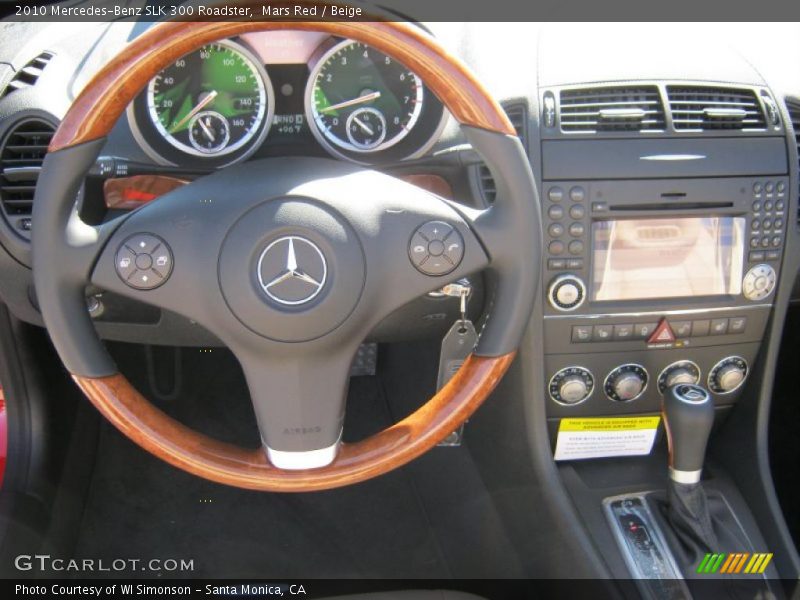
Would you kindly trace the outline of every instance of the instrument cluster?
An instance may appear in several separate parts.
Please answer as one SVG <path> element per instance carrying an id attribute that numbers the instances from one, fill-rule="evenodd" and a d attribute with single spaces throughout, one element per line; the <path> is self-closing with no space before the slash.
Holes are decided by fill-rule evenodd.
<path id="1" fill-rule="evenodd" d="M 442 104 L 411 70 L 384 53 L 363 43 L 310 32 L 261 32 L 208 44 L 178 59 L 156 75 L 129 108 L 129 121 L 135 137 L 146 153 L 160 164 L 219 167 L 255 156 L 270 156 L 278 154 L 327 154 L 362 164 L 393 162 L 423 154 L 434 143 L 444 125 L 445 113 Z"/>

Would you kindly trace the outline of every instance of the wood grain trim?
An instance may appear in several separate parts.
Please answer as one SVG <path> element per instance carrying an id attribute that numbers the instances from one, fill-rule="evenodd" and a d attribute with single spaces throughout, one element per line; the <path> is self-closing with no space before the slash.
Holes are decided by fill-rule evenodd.
<path id="1" fill-rule="evenodd" d="M 108 134 L 127 106 L 157 73 L 174 60 L 207 43 L 249 32 L 265 30 L 296 30 L 319 31 L 364 42 L 392 56 L 417 73 L 461 124 L 516 136 L 515 131 L 504 111 L 459 59 L 449 54 L 430 36 L 417 27 L 404 22 L 307 22 L 301 21 L 235 22 L 166 22 L 156 25 L 129 45 L 91 79 L 66 114 L 50 144 L 50 152 L 101 138 Z"/>
<path id="2" fill-rule="evenodd" d="M 389 428 L 361 442 L 342 445 L 335 461 L 327 467 L 304 471 L 285 471 L 277 469 L 268 462 L 263 449 L 247 450 L 217 441 L 184 426 L 155 407 L 133 388 L 122 374 L 97 379 L 74 376 L 76 382 L 99 411 L 124 434 L 147 451 L 182 470 L 219 483 L 260 491 L 287 492 L 303 492 L 330 489 L 363 481 L 402 466 L 430 449 L 466 420 L 484 401 L 510 366 L 515 352 L 499 357 L 484 357 L 470 356 L 449 383 L 416 412 Z"/>

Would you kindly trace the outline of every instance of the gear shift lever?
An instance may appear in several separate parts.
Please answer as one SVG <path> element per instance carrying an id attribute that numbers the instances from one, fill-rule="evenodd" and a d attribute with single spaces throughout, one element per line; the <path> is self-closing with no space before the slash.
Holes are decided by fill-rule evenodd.
<path id="1" fill-rule="evenodd" d="M 670 478 L 677 483 L 694 484 L 700 481 L 708 440 L 714 420 L 714 405 L 709 393 L 699 385 L 679 383 L 670 387 L 665 391 L 662 407 L 663 417 L 667 434 L 669 450 L 669 468 Z"/>
<path id="2" fill-rule="evenodd" d="M 662 413 L 666 428 L 669 450 L 669 469 L 670 481 L 667 494 L 668 502 L 667 509 L 668 518 L 676 533 L 687 537 L 711 552 L 717 551 L 719 543 L 713 527 L 706 494 L 700 482 L 707 444 L 714 420 L 714 405 L 709 393 L 699 385 L 680 383 L 667 388 L 662 403 Z"/>

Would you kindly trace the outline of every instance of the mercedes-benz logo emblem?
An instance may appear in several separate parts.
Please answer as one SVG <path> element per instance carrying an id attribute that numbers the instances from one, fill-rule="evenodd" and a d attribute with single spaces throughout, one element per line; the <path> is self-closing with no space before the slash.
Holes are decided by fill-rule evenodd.
<path id="1" fill-rule="evenodd" d="M 306 238 L 294 235 L 281 237 L 270 243 L 263 251 L 258 261 L 257 272 L 259 283 L 269 298 L 281 304 L 293 306 L 307 303 L 316 297 L 324 287 L 327 276 L 327 264 L 324 256 L 319 247 Z"/>

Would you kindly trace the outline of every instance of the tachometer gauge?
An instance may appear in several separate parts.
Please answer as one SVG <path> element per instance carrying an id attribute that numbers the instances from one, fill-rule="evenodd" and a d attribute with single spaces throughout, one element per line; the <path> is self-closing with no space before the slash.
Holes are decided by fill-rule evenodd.
<path id="1" fill-rule="evenodd" d="M 272 87 L 264 68 L 252 54 L 240 45 L 226 40 L 207 45 L 177 60 L 152 79 L 147 90 L 147 109 L 154 126 L 165 141 L 182 152 L 201 157 L 217 157 L 234 153 L 265 134 L 271 122 L 274 102 Z"/>
<path id="2" fill-rule="evenodd" d="M 354 153 L 370 153 L 384 150 L 396 144 L 409 134 L 423 112 L 424 88 L 419 77 L 400 63 L 378 50 L 359 42 L 346 40 L 333 46 L 320 59 L 312 70 L 306 92 L 306 108 L 313 131 L 322 144 L 331 149 L 337 148 Z"/>

